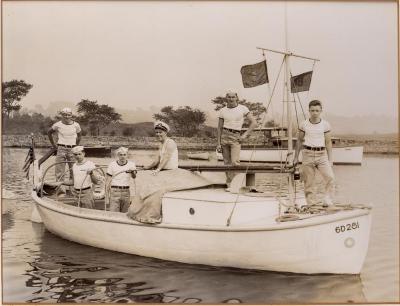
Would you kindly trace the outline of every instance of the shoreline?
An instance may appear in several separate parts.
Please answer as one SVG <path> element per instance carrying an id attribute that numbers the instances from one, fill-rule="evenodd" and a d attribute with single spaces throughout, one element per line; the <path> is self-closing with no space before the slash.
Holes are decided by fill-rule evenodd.
<path id="1" fill-rule="evenodd" d="M 159 145 L 157 137 L 142 136 L 136 137 L 112 136 L 82 136 L 81 145 L 90 147 L 103 146 L 114 148 L 121 146 L 127 147 L 131 149 L 142 149 L 144 150 L 157 149 Z M 362 136 L 341 136 L 342 141 L 341 146 L 364 146 L 364 154 L 372 154 L 395 155 L 399 155 L 398 140 L 392 137 Z M 183 150 L 214 151 L 216 146 L 216 138 L 184 137 L 177 137 L 171 136 L 177 143 L 179 149 Z M 30 147 L 31 141 L 30 135 L 2 135 L 2 146 L 9 148 L 26 148 Z M 35 135 L 35 145 L 39 148 L 50 148 L 51 146 L 47 136 L 43 135 Z M 251 138 L 243 144 L 252 145 L 258 141 Z"/>

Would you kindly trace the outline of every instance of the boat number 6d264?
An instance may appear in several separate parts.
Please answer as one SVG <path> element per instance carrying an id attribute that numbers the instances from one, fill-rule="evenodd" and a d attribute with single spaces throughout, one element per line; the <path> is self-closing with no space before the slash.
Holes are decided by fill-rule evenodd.
<path id="1" fill-rule="evenodd" d="M 358 221 L 356 222 L 354 222 L 343 225 L 337 226 L 335 229 L 336 233 L 339 233 L 352 230 L 355 230 L 359 228 L 359 224 Z"/>

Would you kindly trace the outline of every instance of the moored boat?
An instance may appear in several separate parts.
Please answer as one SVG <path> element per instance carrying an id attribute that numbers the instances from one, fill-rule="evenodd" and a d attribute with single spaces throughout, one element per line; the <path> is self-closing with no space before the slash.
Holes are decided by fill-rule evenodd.
<path id="1" fill-rule="evenodd" d="M 334 273 L 355 274 L 360 273 L 367 252 L 371 222 L 369 207 L 345 205 L 326 208 L 316 207 L 314 211 L 306 210 L 286 215 L 283 211 L 289 204 L 289 197 L 278 198 L 276 194 L 257 192 L 245 186 L 235 192 L 228 192 L 223 188 L 213 185 L 198 189 L 167 192 L 162 196 L 162 223 L 153 225 L 141 223 L 130 219 L 127 214 L 107 211 L 104 199 L 96 199 L 96 209 L 88 209 L 80 207 L 76 198 L 58 198 L 56 194 L 43 194 L 46 183 L 45 175 L 51 172 L 44 170 L 44 176 L 40 178 L 39 164 L 34 161 L 36 185 L 31 195 L 35 203 L 32 215 L 36 222 L 42 222 L 49 231 L 68 240 L 104 249 L 186 263 L 311 274 L 316 273 Z M 291 170 L 278 167 L 243 165 L 239 166 L 199 165 L 182 167 L 192 171 L 202 171 L 209 172 L 225 170 L 233 170 L 246 173 L 246 185 L 251 185 L 255 173 L 263 172 L 286 173 L 291 174 Z M 303 196 L 295 193 L 296 206 L 301 207 L 306 203 Z"/>
<path id="2" fill-rule="evenodd" d="M 284 157 L 279 165 L 254 165 L 250 163 L 233 166 L 227 165 L 180 165 L 180 168 L 190 171 L 190 175 L 202 181 L 201 185 L 190 187 L 185 178 L 177 177 L 175 170 L 161 171 L 151 177 L 163 179 L 142 185 L 160 188 L 153 193 L 145 193 L 149 198 L 155 194 L 160 196 L 160 220 L 155 224 L 143 223 L 130 219 L 129 214 L 107 211 L 106 200 L 96 196 L 96 209 L 80 208 L 80 196 L 70 197 L 58 197 L 56 192 L 45 193 L 47 169 L 41 174 L 40 163 L 33 158 L 34 180 L 32 221 L 43 222 L 48 230 L 59 236 L 72 241 L 109 250 L 185 263 L 310 274 L 322 273 L 353 274 L 360 273 L 367 253 L 371 226 L 371 209 L 367 206 L 338 203 L 330 206 L 306 204 L 305 198 L 296 192 L 294 181 L 298 179 L 297 167 Z M 254 187 L 257 173 L 272 173 L 288 179 L 288 190 L 276 193 L 260 192 Z M 232 171 L 237 173 L 229 189 L 207 179 L 205 173 Z M 174 178 L 185 182 L 174 190 L 165 186 Z M 291 155 L 293 146 L 289 119 L 287 150 Z M 284 54 L 284 63 L 292 56 L 299 56 L 289 52 L 277 52 Z M 139 171 L 136 180 L 142 179 Z M 137 196 L 144 194 L 139 189 Z M 287 69 L 286 80 L 289 74 Z"/>
<path id="3" fill-rule="evenodd" d="M 91 157 L 111 157 L 111 151 L 112 151 L 110 146 L 105 146 L 100 145 L 96 146 L 85 146 L 85 152 L 86 156 Z"/>
<path id="4" fill-rule="evenodd" d="M 163 200 L 163 222 L 158 225 L 143 224 L 130 219 L 127 214 L 81 208 L 50 199 L 46 197 L 40 198 L 35 191 L 32 196 L 36 204 L 40 217 L 49 231 L 68 240 L 104 249 L 186 263 L 300 273 L 332 273 L 355 274 L 360 273 L 367 251 L 371 217 L 369 211 L 364 209 L 343 210 L 288 222 L 279 222 L 275 220 L 279 210 L 277 202 L 273 197 L 269 198 L 241 194 L 230 227 L 225 225 L 235 202 L 236 195 L 231 194 L 227 198 L 227 193 L 222 189 L 199 190 L 172 192 L 165 194 Z"/>
<path id="5" fill-rule="evenodd" d="M 286 160 L 288 152 L 288 145 L 287 128 L 277 127 L 267 127 L 265 128 L 255 129 L 264 133 L 264 140 L 260 143 L 253 145 L 243 145 L 240 154 L 240 160 L 248 162 L 261 162 L 278 163 L 283 162 Z M 332 153 L 333 163 L 337 165 L 361 165 L 363 156 L 363 146 L 343 144 L 342 140 L 338 137 L 332 137 Z M 217 152 L 217 156 L 218 160 L 222 160 L 223 158 L 221 153 Z M 302 155 L 300 151 L 299 159 L 300 163 L 302 159 Z M 295 146 L 296 139 L 292 138 Z"/>

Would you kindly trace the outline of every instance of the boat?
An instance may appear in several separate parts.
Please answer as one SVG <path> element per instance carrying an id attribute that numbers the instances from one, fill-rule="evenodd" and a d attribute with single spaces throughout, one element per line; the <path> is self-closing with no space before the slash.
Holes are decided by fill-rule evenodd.
<path id="1" fill-rule="evenodd" d="M 85 146 L 85 156 L 88 157 L 101 157 L 99 158 L 111 157 L 111 147 L 109 146 L 104 146 L 98 145 L 100 146 Z M 51 156 L 57 154 L 57 149 L 52 147 L 45 153 L 43 157 L 44 159 L 45 160 Z"/>
<path id="2" fill-rule="evenodd" d="M 208 160 L 210 159 L 210 155 L 209 152 L 187 152 L 186 154 L 189 159 L 202 160 Z"/>
<path id="3" fill-rule="evenodd" d="M 96 146 L 85 146 L 85 155 L 88 157 L 111 157 L 111 147 L 109 146 L 98 145 Z"/>
<path id="4" fill-rule="evenodd" d="M 286 160 L 288 151 L 288 146 L 287 127 L 265 127 L 261 128 L 255 129 L 255 133 L 259 132 L 263 133 L 263 139 L 261 142 L 254 144 L 248 144 L 242 145 L 240 156 L 240 161 L 253 162 L 267 162 L 271 163 L 275 162 L 278 163 Z M 361 165 L 363 156 L 363 146 L 357 145 L 352 145 L 344 144 L 341 138 L 337 137 L 332 137 L 332 153 L 333 163 L 336 165 Z M 223 160 L 222 154 L 217 151 L 217 156 L 218 160 Z M 293 137 L 293 147 L 295 147 L 297 139 Z M 299 159 L 300 163 L 302 159 L 302 155 L 300 151 Z M 243 129 L 244 132 L 247 129 Z"/>
<path id="5" fill-rule="evenodd" d="M 108 211 L 104 199 L 96 196 L 96 209 L 80 208 L 79 197 L 59 197 L 50 190 L 58 184 L 48 185 L 47 176 L 54 165 L 43 167 L 43 159 L 38 160 L 33 153 L 33 184 L 32 197 L 34 201 L 31 220 L 35 222 L 42 222 L 47 230 L 65 239 L 87 245 L 114 251 L 184 263 L 238 268 L 309 274 L 329 273 L 334 274 L 357 274 L 361 272 L 368 248 L 371 225 L 371 207 L 360 204 L 340 203 L 327 207 L 320 205 L 307 206 L 304 196 L 296 190 L 295 185 L 297 167 L 287 160 L 277 165 L 271 164 L 255 165 L 251 163 L 232 166 L 216 164 L 180 165 L 180 168 L 202 177 L 214 172 L 235 171 L 237 174 L 228 190 L 224 184 L 214 183 L 202 187 L 167 191 L 161 195 L 161 210 L 162 220 L 156 224 L 141 223 L 130 218 L 126 213 L 112 212 Z M 288 180 L 288 190 L 276 193 L 258 191 L 255 187 L 256 174 L 269 173 Z M 286 64 L 290 57 L 300 56 L 282 50 Z M 292 142 L 288 141 L 288 151 L 293 151 Z M 156 175 L 167 175 L 169 171 L 162 171 Z M 290 125 L 288 136 L 291 140 Z"/>

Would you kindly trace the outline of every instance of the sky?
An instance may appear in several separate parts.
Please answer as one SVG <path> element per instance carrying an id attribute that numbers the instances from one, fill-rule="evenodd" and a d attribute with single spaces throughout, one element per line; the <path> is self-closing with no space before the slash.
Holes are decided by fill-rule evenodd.
<path id="1" fill-rule="evenodd" d="M 323 102 L 325 112 L 338 116 L 387 116 L 396 119 L 398 114 L 397 43 L 397 13 L 396 2 L 300 1 L 233 1 L 168 1 L 164 2 L 150 1 L 3 1 L 3 50 L 2 80 L 22 79 L 34 86 L 21 103 L 26 108 L 41 110 L 55 106 L 74 105 L 82 99 L 96 100 L 100 104 L 106 104 L 127 112 L 153 111 L 170 104 L 176 107 L 188 105 L 213 114 L 211 99 L 232 90 L 248 101 L 266 103 L 271 99 L 270 116 L 282 109 L 282 95 L 281 76 L 274 95 L 269 98 L 282 61 L 282 55 L 266 52 L 270 83 L 252 88 L 243 88 L 240 71 L 241 66 L 263 61 L 262 52 L 255 47 L 261 47 L 282 51 L 286 49 L 296 54 L 319 59 L 313 67 L 313 61 L 290 57 L 290 68 L 293 76 L 315 68 L 310 91 L 298 94 L 303 105 L 315 97 Z"/>

